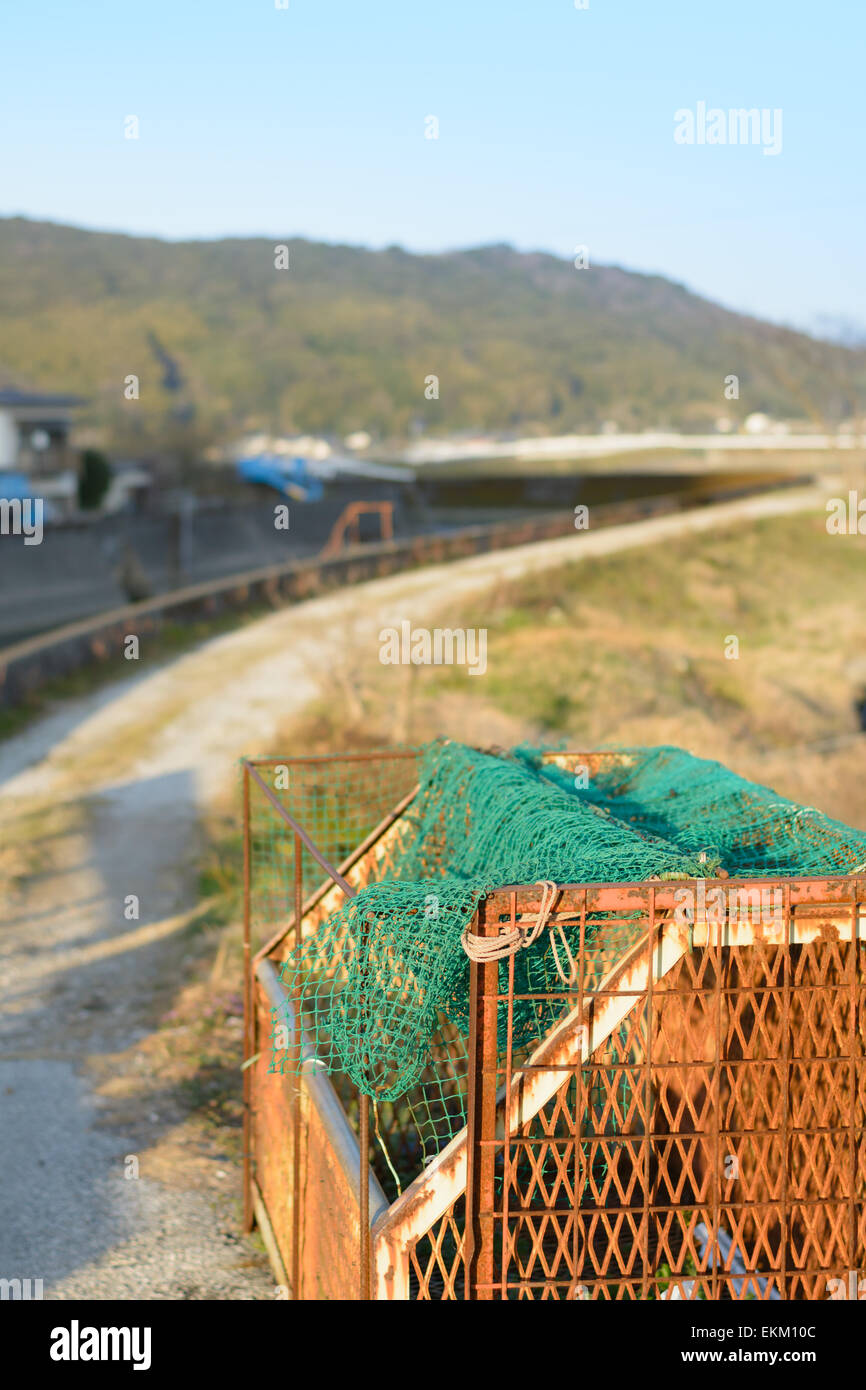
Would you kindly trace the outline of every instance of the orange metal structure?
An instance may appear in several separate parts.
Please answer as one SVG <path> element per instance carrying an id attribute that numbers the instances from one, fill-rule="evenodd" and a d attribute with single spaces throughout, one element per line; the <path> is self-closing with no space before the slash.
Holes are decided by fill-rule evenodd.
<path id="1" fill-rule="evenodd" d="M 393 503 L 389 501 L 364 502 L 357 501 L 348 504 L 335 523 L 327 542 L 320 553 L 320 558 L 326 558 L 339 554 L 348 544 L 361 544 L 361 533 L 360 520 L 363 515 L 378 515 L 380 524 L 380 534 L 377 540 L 386 541 L 393 539 Z"/>
<path id="2" fill-rule="evenodd" d="M 247 1215 L 265 1230 L 275 1266 L 297 1297 L 408 1299 L 819 1299 L 851 1296 L 866 1267 L 866 1067 L 863 1034 L 866 873 L 845 877 L 697 881 L 696 910 L 685 921 L 677 905 L 695 883 L 559 884 L 549 924 L 568 924 L 579 941 L 567 987 L 536 1000 L 557 1005 L 559 1022 L 530 1046 L 513 1045 L 514 963 L 472 963 L 467 1074 L 449 1068 L 447 1030 L 436 1042 L 433 1062 L 444 1093 L 462 1089 L 468 1123 L 423 1167 L 408 1107 L 383 1107 L 376 1125 L 390 1164 L 406 1181 L 398 1194 L 378 1144 L 371 1147 L 364 1105 L 343 1077 L 327 1077 L 309 1048 L 299 1077 L 267 1074 L 271 1006 L 285 999 L 275 968 L 298 933 L 305 935 L 381 869 L 414 792 L 416 755 L 403 751 L 326 760 L 341 769 L 347 819 L 368 828 L 346 855 L 316 842 L 317 759 L 245 763 Z M 472 930 L 484 937 L 531 924 L 542 906 L 539 886 L 505 885 L 483 900 Z M 275 791 L 273 771 L 289 766 L 291 791 Z M 609 754 L 550 755 L 592 766 Z M 275 890 L 275 855 L 286 885 Z M 266 824 L 269 864 L 260 858 Z"/>

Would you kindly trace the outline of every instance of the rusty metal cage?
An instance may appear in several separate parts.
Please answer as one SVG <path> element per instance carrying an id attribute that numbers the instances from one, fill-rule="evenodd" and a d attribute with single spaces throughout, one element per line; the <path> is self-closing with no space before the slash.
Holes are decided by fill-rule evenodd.
<path id="1" fill-rule="evenodd" d="M 261 1225 L 275 1269 L 296 1297 L 412 1299 L 675 1299 L 794 1300 L 849 1296 L 866 1263 L 863 1013 L 866 876 L 559 885 L 545 928 L 579 930 L 567 987 L 533 996 L 516 994 L 514 962 L 470 963 L 469 1039 L 456 1044 L 444 1026 L 430 1058 L 446 1096 L 459 1097 L 468 1121 L 426 1165 L 409 1103 L 382 1109 L 371 1146 L 369 1104 L 341 1076 L 327 1077 L 303 1036 L 292 1038 L 305 1057 L 298 1076 L 268 1074 L 265 1056 L 273 1006 L 286 1000 L 275 969 L 294 933 L 310 933 L 351 893 L 380 872 L 418 779 L 415 749 L 338 759 L 342 791 L 324 827 L 314 759 L 263 760 L 244 764 L 246 1000 L 246 1219 Z M 472 931 L 484 938 L 538 918 L 540 888 L 514 884 L 483 898 Z M 514 1005 L 528 1002 L 556 1024 L 515 1040 Z M 289 768 L 287 788 L 275 789 L 274 768 Z"/>

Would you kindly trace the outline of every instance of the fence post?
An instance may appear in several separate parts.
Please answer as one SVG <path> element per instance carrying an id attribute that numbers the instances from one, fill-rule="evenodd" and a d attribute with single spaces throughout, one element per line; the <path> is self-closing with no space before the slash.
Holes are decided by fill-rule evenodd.
<path id="1" fill-rule="evenodd" d="M 467 1114 L 468 1136 L 466 1204 L 464 1235 L 465 1295 L 467 1300 L 492 1300 L 494 1296 L 495 1190 L 496 1147 L 495 1143 L 498 1052 L 497 1025 L 499 967 L 496 961 L 484 964 L 470 961 L 470 1017 L 469 1021 Z M 486 899 L 481 898 L 474 930 L 480 937 L 499 935 L 499 922 L 488 920 Z"/>
<path id="2" fill-rule="evenodd" d="M 298 991 L 293 1001 L 295 1008 L 295 1044 L 297 1048 L 297 1061 L 296 1074 L 293 1079 L 292 1122 L 293 1133 L 292 1156 L 292 1279 L 293 1299 L 302 1298 L 302 1287 L 300 1248 L 301 1226 L 301 1129 L 302 1124 L 300 1059 L 301 1055 L 301 997 Z M 300 947 L 302 939 L 303 887 L 303 841 L 297 830 L 294 835 L 294 925 L 292 946 L 296 950 Z"/>
<path id="3" fill-rule="evenodd" d="M 243 1228 L 245 1232 L 251 1231 L 254 1223 L 252 1193 L 252 1174 L 251 1151 L 252 1142 L 251 1103 L 252 1076 L 249 1063 L 254 1051 L 255 1032 L 254 1001 L 251 966 L 250 920 L 251 837 L 249 768 L 245 759 L 242 764 L 243 834 L 243 923 L 244 1017 L 243 1052 Z"/>
<path id="4" fill-rule="evenodd" d="M 360 1208 L 359 1213 L 360 1233 L 360 1301 L 371 1301 L 371 1240 L 369 1206 L 370 1160 L 370 1136 L 369 1095 L 359 1094 L 359 1137 L 360 1143 L 359 1186 Z"/>

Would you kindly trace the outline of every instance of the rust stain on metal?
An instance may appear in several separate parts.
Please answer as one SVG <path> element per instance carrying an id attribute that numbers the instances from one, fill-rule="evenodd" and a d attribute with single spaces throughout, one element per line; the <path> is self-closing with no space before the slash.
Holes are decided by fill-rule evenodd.
<path id="1" fill-rule="evenodd" d="M 311 1099 L 313 1072 L 301 1081 L 300 1119 L 290 1083 L 249 1068 L 251 1142 L 257 1181 L 283 1259 L 301 1244 L 300 1297 L 357 1297 L 369 1231 L 375 1298 L 657 1297 L 656 1269 L 671 1268 L 675 1296 L 823 1298 L 837 1273 L 866 1264 L 862 1133 L 865 1127 L 862 956 L 866 933 L 866 874 L 795 879 L 701 879 L 704 888 L 722 893 L 723 910 L 682 913 L 683 888 L 694 892 L 696 880 L 561 886 L 551 923 L 580 927 L 579 980 L 541 997 L 562 1003 L 562 1019 L 529 1053 L 513 1054 L 510 1022 L 505 1057 L 498 1055 L 496 1010 L 515 1008 L 514 970 L 502 994 L 496 967 L 475 970 L 468 1129 L 458 1133 L 392 1205 L 372 1205 L 372 1228 L 363 1220 L 358 1150 L 332 1089 L 324 1109 Z M 404 828 L 400 819 L 415 791 L 411 791 L 335 871 L 320 852 L 313 855 L 328 875 L 256 958 L 259 962 L 297 921 L 305 937 L 353 892 L 377 877 Z M 541 905 L 538 885 L 507 885 L 490 893 L 479 909 L 481 926 L 531 921 Z M 568 768 L 630 757 L 623 752 L 555 754 L 549 760 Z M 722 1263 L 721 1230 L 749 1257 L 744 1276 Z M 754 911 L 763 891 L 782 893 L 782 910 Z M 625 952 L 611 925 L 628 918 L 633 945 Z M 255 988 L 260 1032 L 268 1026 L 265 997 Z M 293 1189 L 286 1177 L 300 1162 L 304 1180 Z M 584 924 L 594 915 L 603 922 L 587 942 Z M 282 814 L 287 835 L 301 832 L 290 815 Z"/>

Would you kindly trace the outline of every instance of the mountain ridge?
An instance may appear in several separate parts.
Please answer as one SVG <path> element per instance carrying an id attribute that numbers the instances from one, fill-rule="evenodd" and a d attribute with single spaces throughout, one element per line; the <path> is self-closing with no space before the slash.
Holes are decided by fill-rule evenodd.
<path id="1" fill-rule="evenodd" d="M 566 432 L 592 430 L 608 419 L 624 429 L 709 427 L 720 414 L 738 422 L 755 410 L 826 426 L 865 410 L 866 350 L 831 343 L 718 305 L 668 277 L 611 266 L 577 268 L 547 252 L 524 252 L 504 244 L 420 254 L 393 247 L 376 250 L 298 238 L 233 237 L 206 241 L 169 241 L 15 217 L 0 219 L 0 363 L 48 387 L 88 396 L 84 418 L 117 439 L 144 444 L 193 419 L 204 437 L 252 428 L 340 433 L 364 428 L 380 439 L 467 429 Z M 139 400 L 124 400 L 124 380 L 139 377 Z M 739 378 L 739 400 L 726 400 L 725 383 L 731 375 Z M 289 269 L 274 268 L 278 246 L 288 247 Z M 438 400 L 424 396 L 429 377 L 438 377 Z M 166 374 L 162 358 L 170 358 L 177 370 Z"/>

